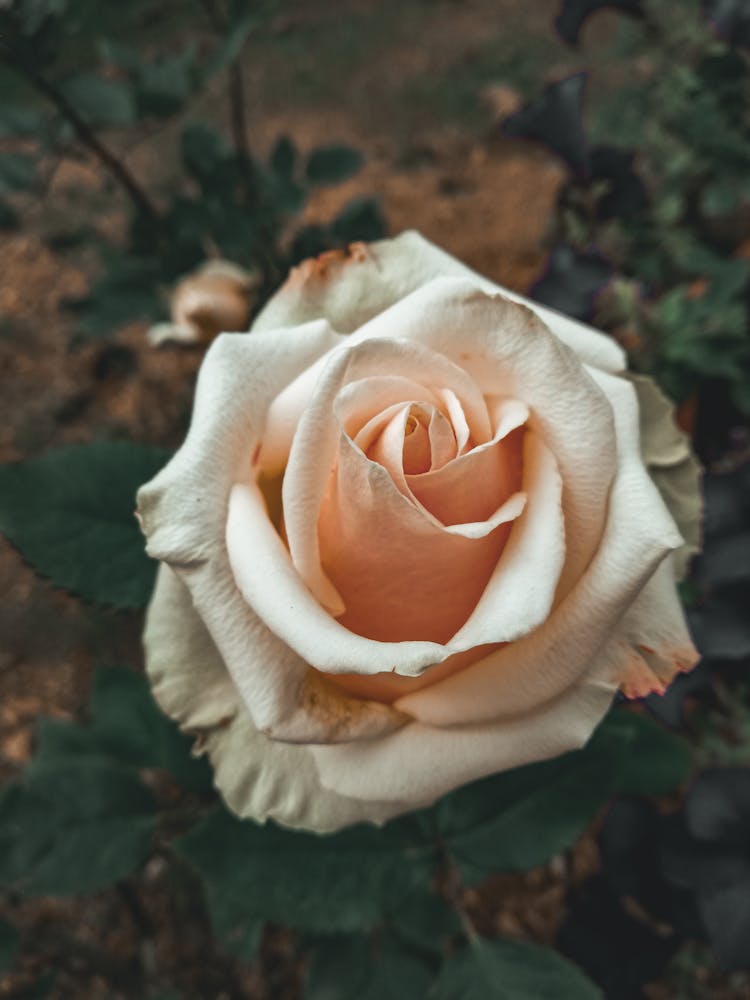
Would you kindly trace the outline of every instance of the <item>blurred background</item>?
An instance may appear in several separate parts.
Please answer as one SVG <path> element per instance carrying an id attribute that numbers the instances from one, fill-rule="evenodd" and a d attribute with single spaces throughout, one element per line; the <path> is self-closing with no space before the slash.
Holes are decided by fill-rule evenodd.
<path id="1" fill-rule="evenodd" d="M 679 422 L 707 468 L 706 548 L 682 594 L 705 662 L 666 696 L 641 708 L 688 741 L 702 778 L 659 802 L 617 799 L 564 858 L 521 874 L 498 875 L 467 892 L 465 903 L 480 928 L 554 946 L 582 966 L 609 998 L 750 998 L 750 686 L 745 672 L 750 654 L 750 331 L 750 4 L 744 0 L 346 0 L 342 3 L 234 0 L 0 0 L 0 462 L 32 461 L 54 447 L 103 439 L 174 448 L 186 431 L 196 373 L 210 338 L 225 325 L 198 277 L 198 307 L 169 316 L 172 291 L 210 259 L 228 259 L 243 270 L 229 279 L 230 308 L 242 329 L 292 267 L 311 255 L 415 228 L 484 275 L 609 332 L 627 349 L 633 369 L 652 374 L 676 403 Z M 255 942 L 252 962 L 217 940 L 199 904 L 184 906 L 157 853 L 139 882 L 63 901 L 52 892 L 28 899 L 11 886 L 1 897 L 1 997 L 302 997 L 307 965 L 293 934 L 273 925 Z M 38 743 L 38 719 L 85 720 L 95 667 L 139 662 L 140 610 L 86 606 L 37 578 L 14 547 L 0 550 L 0 777 L 10 784 L 23 772 Z M 0 513 L 10 540 L 17 515 L 0 497 Z"/>

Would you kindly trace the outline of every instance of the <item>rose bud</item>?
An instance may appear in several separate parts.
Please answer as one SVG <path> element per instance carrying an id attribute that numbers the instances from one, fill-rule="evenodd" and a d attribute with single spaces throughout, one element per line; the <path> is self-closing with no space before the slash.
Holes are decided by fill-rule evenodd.
<path id="1" fill-rule="evenodd" d="M 411 232 L 398 238 L 307 261 L 297 268 L 261 312 L 249 334 L 223 334 L 211 345 L 200 371 L 191 428 L 182 449 L 137 497 L 150 554 L 162 562 L 145 629 L 147 665 L 157 700 L 209 753 L 218 788 L 236 814 L 323 832 L 364 820 L 380 823 L 482 776 L 564 753 L 586 743 L 619 690 L 634 698 L 659 690 L 697 661 L 676 590 L 676 577 L 698 540 L 698 467 L 665 399 L 649 379 L 630 377 L 619 345 L 594 330 L 500 288 Z"/>
<path id="2" fill-rule="evenodd" d="M 258 282 L 258 276 L 224 260 L 211 260 L 177 283 L 170 297 L 171 323 L 158 323 L 151 327 L 147 335 L 150 343 L 155 347 L 167 342 L 190 344 L 209 343 L 220 332 L 246 329 L 250 314 L 250 297 Z"/>

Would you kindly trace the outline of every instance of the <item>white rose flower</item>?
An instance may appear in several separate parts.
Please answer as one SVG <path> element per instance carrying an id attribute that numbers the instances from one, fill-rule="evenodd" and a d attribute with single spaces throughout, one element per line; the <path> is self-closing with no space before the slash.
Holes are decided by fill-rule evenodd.
<path id="1" fill-rule="evenodd" d="M 697 661 L 675 588 L 675 566 L 696 544 L 699 512 L 696 463 L 653 382 L 628 377 L 620 347 L 592 329 L 520 298 L 472 272 L 413 232 L 396 239 L 321 256 L 296 268 L 247 333 L 221 335 L 208 351 L 200 374 L 190 435 L 171 463 L 139 492 L 139 510 L 151 555 L 162 562 L 145 632 L 147 665 L 157 699 L 198 740 L 213 762 L 217 787 L 236 814 L 324 832 L 365 819 L 379 823 L 479 777 L 563 753 L 586 743 L 619 688 L 630 697 L 660 690 Z"/>

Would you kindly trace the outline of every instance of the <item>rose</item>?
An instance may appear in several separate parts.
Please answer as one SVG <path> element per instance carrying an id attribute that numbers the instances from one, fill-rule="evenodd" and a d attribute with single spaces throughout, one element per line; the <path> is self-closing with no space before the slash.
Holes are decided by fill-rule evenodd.
<path id="1" fill-rule="evenodd" d="M 382 821 L 480 776 L 562 753 L 585 743 L 619 688 L 632 697 L 663 689 L 676 671 L 690 669 L 696 658 L 676 595 L 673 553 L 683 560 L 697 538 L 697 467 L 663 397 L 648 379 L 629 379 L 617 344 L 589 328 L 498 289 L 412 232 L 393 240 L 323 256 L 300 265 L 259 316 L 250 334 L 223 334 L 209 349 L 200 374 L 191 429 L 177 456 L 139 494 L 139 511 L 151 555 L 163 561 L 145 629 L 147 664 L 157 698 L 212 758 L 217 786 L 237 814 L 325 831 L 361 820 Z M 647 463 L 682 528 L 685 542 L 647 469 Z M 644 442 L 639 449 L 639 398 Z"/>

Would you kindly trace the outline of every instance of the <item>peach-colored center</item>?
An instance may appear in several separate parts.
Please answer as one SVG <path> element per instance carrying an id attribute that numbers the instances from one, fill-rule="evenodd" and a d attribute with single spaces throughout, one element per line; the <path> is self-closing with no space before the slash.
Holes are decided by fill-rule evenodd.
<path id="1" fill-rule="evenodd" d="M 346 606 L 338 621 L 353 631 L 374 640 L 393 642 L 418 639 L 446 643 L 466 621 L 479 600 L 507 540 L 512 523 L 483 526 L 521 486 L 523 427 L 479 447 L 464 433 L 461 449 L 449 416 L 431 402 L 409 401 L 391 406 L 366 422 L 355 434 L 342 433 L 338 457 L 320 513 L 318 533 L 322 566 Z M 466 526 L 476 526 L 476 530 L 461 531 Z"/>

